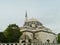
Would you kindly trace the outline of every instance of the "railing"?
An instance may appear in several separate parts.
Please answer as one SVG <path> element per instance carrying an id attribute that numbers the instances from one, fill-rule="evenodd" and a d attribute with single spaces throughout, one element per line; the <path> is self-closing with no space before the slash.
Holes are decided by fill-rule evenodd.
<path id="1" fill-rule="evenodd" d="M 0 43 L 0 45 L 60 45 L 60 44 L 54 43 Z"/>
<path id="2" fill-rule="evenodd" d="M 23 43 L 21 44 L 19 45 L 60 45 L 60 44 L 54 43 Z"/>
<path id="3" fill-rule="evenodd" d="M 0 45 L 19 45 L 19 43 L 0 43 Z"/>

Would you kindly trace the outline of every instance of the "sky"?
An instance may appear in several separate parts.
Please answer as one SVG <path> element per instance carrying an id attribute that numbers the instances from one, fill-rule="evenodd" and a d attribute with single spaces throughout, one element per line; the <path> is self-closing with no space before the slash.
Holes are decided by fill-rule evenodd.
<path id="1" fill-rule="evenodd" d="M 55 33 L 60 33 L 60 0 L 0 0 L 0 31 L 4 31 L 8 26 L 10 24 L 16 24 L 20 26 L 20 27 L 23 26 L 25 19 L 25 12 L 27 11 L 28 18 L 33 18 L 31 17 L 38 19 L 45 27 L 49 28 Z"/>

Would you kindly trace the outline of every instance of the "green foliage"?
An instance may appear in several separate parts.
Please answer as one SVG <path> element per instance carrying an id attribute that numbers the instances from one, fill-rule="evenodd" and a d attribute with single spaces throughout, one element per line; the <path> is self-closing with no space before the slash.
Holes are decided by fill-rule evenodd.
<path id="1" fill-rule="evenodd" d="M 58 35 L 58 41 L 56 42 L 60 43 L 60 32 Z"/>
<path id="2" fill-rule="evenodd" d="M 20 31 L 20 27 L 19 29 L 18 25 L 14 24 L 10 24 L 4 32 L 5 37 L 7 38 L 7 42 L 12 43 L 18 42 L 20 37 L 22 34 Z"/>
<path id="3" fill-rule="evenodd" d="M 5 37 L 3 33 L 4 32 L 0 32 L 0 43 L 6 43 L 7 42 Z"/>

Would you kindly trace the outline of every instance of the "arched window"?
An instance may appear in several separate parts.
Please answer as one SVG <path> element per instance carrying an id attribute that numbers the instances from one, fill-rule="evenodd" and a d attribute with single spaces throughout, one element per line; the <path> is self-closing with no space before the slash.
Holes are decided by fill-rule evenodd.
<path id="1" fill-rule="evenodd" d="M 50 41 L 48 38 L 47 42 L 49 43 Z"/>
<path id="2" fill-rule="evenodd" d="M 24 41 L 23 39 L 22 43 L 26 43 L 25 39 Z"/>

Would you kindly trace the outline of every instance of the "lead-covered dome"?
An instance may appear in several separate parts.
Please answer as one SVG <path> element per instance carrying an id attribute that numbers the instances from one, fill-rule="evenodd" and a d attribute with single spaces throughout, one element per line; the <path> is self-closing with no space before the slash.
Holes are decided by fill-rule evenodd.
<path id="1" fill-rule="evenodd" d="M 40 22 L 35 18 L 30 18 L 32 19 L 27 19 L 29 20 L 25 21 L 24 26 L 28 26 L 33 27 L 42 26 L 42 23 Z"/>

